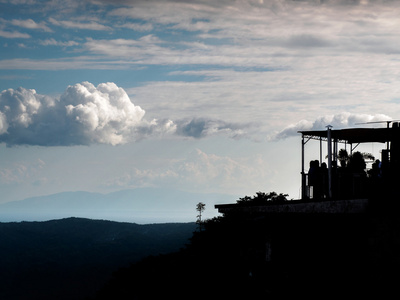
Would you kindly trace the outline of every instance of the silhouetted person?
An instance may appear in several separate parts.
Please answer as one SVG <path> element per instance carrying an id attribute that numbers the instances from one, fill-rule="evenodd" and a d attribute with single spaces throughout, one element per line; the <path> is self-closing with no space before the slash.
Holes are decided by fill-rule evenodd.
<path id="1" fill-rule="evenodd" d="M 312 160 L 314 161 L 310 161 L 310 166 L 308 174 L 308 185 L 313 187 L 313 198 L 319 198 L 320 196 L 320 186 L 321 186 L 319 162 L 318 160 Z"/>
<path id="2" fill-rule="evenodd" d="M 363 155 L 359 152 L 355 152 L 351 157 L 350 159 L 349 166 L 352 172 L 355 173 L 365 174 L 366 164 Z"/>
<path id="3" fill-rule="evenodd" d="M 381 164 L 379 159 L 377 159 L 372 165 L 371 171 L 370 169 L 368 173 L 370 176 L 370 177 L 374 179 L 379 178 L 381 177 L 380 168 Z"/>

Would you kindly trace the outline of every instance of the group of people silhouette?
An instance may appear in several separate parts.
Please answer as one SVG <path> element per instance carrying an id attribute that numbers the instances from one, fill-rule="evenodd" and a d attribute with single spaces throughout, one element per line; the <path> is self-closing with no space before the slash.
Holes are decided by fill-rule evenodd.
<path id="1" fill-rule="evenodd" d="M 328 198 L 328 190 L 329 186 L 328 177 L 328 170 L 327 165 L 324 161 L 320 166 L 318 159 L 310 161 L 310 166 L 308 174 L 308 186 L 312 187 L 312 198 Z"/>
<path id="2" fill-rule="evenodd" d="M 339 158 L 340 166 L 338 166 L 336 161 L 332 161 L 331 178 L 331 196 L 336 197 L 346 198 L 359 195 L 365 190 L 366 180 L 367 177 L 377 177 L 381 176 L 381 162 L 377 159 L 372 165 L 372 169 L 367 172 L 366 169 L 366 163 L 363 154 L 359 152 L 356 152 L 349 156 L 345 152 L 341 152 L 342 156 L 340 160 Z M 308 175 L 309 197 L 315 199 L 324 199 L 329 198 L 329 171 L 325 162 L 320 163 L 318 160 L 311 160 L 309 167 Z"/>

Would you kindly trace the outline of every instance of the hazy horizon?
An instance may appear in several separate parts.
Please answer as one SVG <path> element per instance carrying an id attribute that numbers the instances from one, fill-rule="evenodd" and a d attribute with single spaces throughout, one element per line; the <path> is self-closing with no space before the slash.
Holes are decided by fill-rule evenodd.
<path id="1" fill-rule="evenodd" d="M 203 220 L 212 218 L 220 215 L 214 207 L 215 204 L 235 203 L 239 196 L 211 193 L 191 193 L 177 190 L 148 188 L 139 188 L 118 191 L 106 194 L 83 192 L 66 192 L 29 198 L 0 204 L 0 222 L 43 221 L 73 217 L 104 220 L 142 224 L 165 223 L 177 223 L 196 222 L 196 204 L 200 202 L 206 204 L 203 214 Z"/>

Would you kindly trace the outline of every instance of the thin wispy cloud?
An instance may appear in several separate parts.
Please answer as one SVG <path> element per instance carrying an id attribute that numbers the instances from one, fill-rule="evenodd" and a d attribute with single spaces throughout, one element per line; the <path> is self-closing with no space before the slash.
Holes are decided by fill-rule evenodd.
<path id="1" fill-rule="evenodd" d="M 184 186 L 193 188 L 201 186 L 212 192 L 220 192 L 226 189 L 230 189 L 230 192 L 234 193 L 247 185 L 253 187 L 259 186 L 264 184 L 261 179 L 272 172 L 268 167 L 268 162 L 259 157 L 254 157 L 246 159 L 240 158 L 233 159 L 226 156 L 221 156 L 204 152 L 199 149 L 194 149 L 180 158 L 164 166 L 155 169 L 134 167 L 112 180 L 105 183 L 108 187 L 116 186 L 121 187 L 128 186 L 133 188 L 140 186 L 152 187 L 156 186 L 175 187 Z"/>
<path id="2" fill-rule="evenodd" d="M 88 22 L 84 22 L 65 20 L 57 20 L 53 18 L 49 18 L 49 22 L 53 24 L 53 25 L 60 26 L 67 28 L 75 29 L 92 30 L 102 31 L 105 30 L 111 30 L 111 28 L 107 26 L 101 24 L 97 22 L 92 21 Z"/>
<path id="3" fill-rule="evenodd" d="M 30 35 L 26 33 L 22 33 L 17 31 L 10 31 L 0 30 L 0 37 L 6 38 L 9 39 L 17 39 L 21 38 L 26 39 L 31 37 Z"/>
<path id="4" fill-rule="evenodd" d="M 45 167 L 45 162 L 39 159 L 38 160 L 31 162 L 22 161 L 14 162 L 8 166 L 0 169 L 0 183 L 7 184 L 12 184 L 21 183 L 28 180 L 29 181 L 46 180 L 42 178 L 37 178 L 41 170 Z"/>
<path id="5" fill-rule="evenodd" d="M 226 136 L 237 139 L 244 137 L 248 137 L 249 132 L 247 130 L 252 128 L 254 124 L 250 124 L 228 123 L 221 120 L 217 120 L 202 118 L 193 118 L 195 119 L 177 120 L 176 122 L 177 128 L 176 132 L 178 135 L 196 138 L 200 138 L 219 135 Z"/>
<path id="6" fill-rule="evenodd" d="M 36 29 L 41 30 L 47 32 L 52 32 L 52 30 L 47 26 L 45 22 L 36 23 L 34 20 L 30 19 L 23 20 L 19 19 L 14 19 L 10 21 L 11 25 L 28 29 Z"/>
<path id="7" fill-rule="evenodd" d="M 49 39 L 48 39 L 41 41 L 40 40 L 40 44 L 44 46 L 54 46 L 69 47 L 78 46 L 79 44 L 78 42 L 72 41 L 58 41 L 53 38 Z"/>
<path id="8" fill-rule="evenodd" d="M 123 61 L 116 60 L 116 61 L 102 61 L 97 58 L 86 56 L 77 56 L 72 58 L 68 57 L 61 59 L 45 59 L 41 60 L 25 58 L 10 59 L 1 61 L 0 70 L 9 70 L 12 68 L 15 70 L 45 70 L 49 71 L 66 70 L 79 70 L 83 69 L 104 70 L 114 70 L 131 68 L 132 69 L 136 69 L 130 65 Z M 66 47 L 73 46 L 75 42 L 68 42 L 64 43 L 59 41 L 55 42 L 49 41 L 41 42 L 47 46 L 54 45 Z"/>

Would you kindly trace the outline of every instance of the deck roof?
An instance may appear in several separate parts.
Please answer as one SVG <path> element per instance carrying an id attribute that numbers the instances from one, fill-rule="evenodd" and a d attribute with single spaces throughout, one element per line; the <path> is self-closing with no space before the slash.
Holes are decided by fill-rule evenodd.
<path id="1" fill-rule="evenodd" d="M 383 143 L 394 140 L 395 138 L 400 139 L 400 128 L 350 128 L 348 129 L 343 129 L 331 130 L 331 135 L 332 139 L 336 139 L 340 142 L 345 142 L 350 144 L 357 143 L 372 143 L 376 142 Z M 308 138 L 315 139 L 327 139 L 327 130 L 315 130 L 313 131 L 299 131 L 303 136 Z"/>

